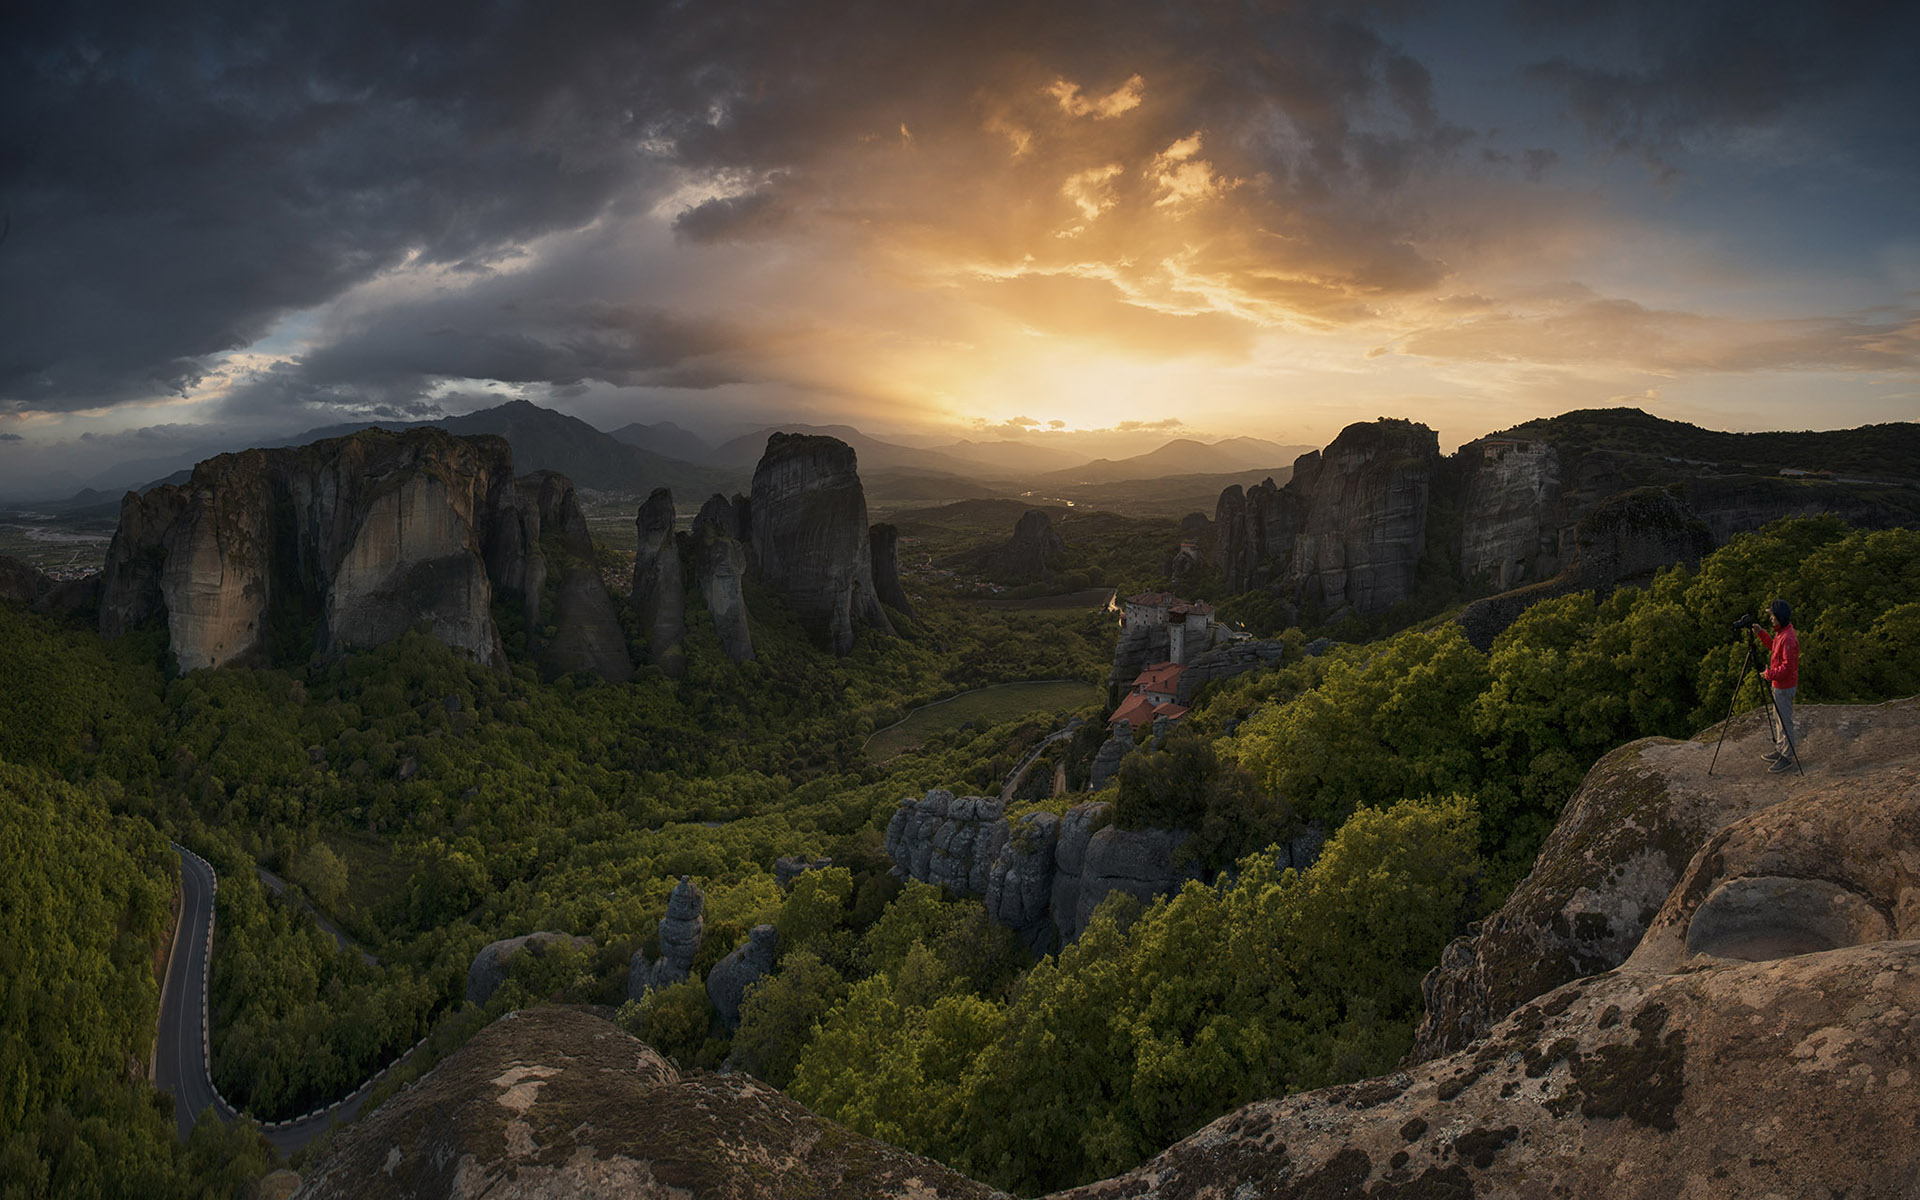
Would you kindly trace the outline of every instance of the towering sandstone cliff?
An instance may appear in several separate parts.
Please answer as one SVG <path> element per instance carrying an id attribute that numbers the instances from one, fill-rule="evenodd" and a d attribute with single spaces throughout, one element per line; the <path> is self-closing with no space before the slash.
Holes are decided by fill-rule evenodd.
<path id="1" fill-rule="evenodd" d="M 1300 457 L 1285 488 L 1268 481 L 1244 491 L 1237 485 L 1225 489 L 1216 507 L 1214 560 L 1224 573 L 1228 592 L 1264 585 L 1327 615 L 1347 609 L 1362 615 L 1378 614 L 1412 593 L 1417 568 L 1425 549 L 1430 488 L 1440 460 L 1436 435 L 1423 424 L 1384 419 L 1347 427 L 1325 450 Z"/>
<path id="2" fill-rule="evenodd" d="M 545 472 L 516 485 L 508 444 L 495 437 L 462 438 L 424 428 L 399 434 L 371 431 L 301 447 L 226 454 L 199 464 L 188 483 L 126 496 L 104 574 L 99 628 L 112 636 L 162 617 L 181 670 L 332 654 L 380 645 L 416 627 L 487 664 L 505 660 L 490 606 L 496 594 L 515 597 L 549 672 L 585 669 L 624 679 L 631 669 L 570 482 Z"/>
<path id="3" fill-rule="evenodd" d="M 1608 590 L 1670 564 L 1691 561 L 1732 536 L 1782 517 L 1832 512 L 1867 528 L 1907 524 L 1920 515 L 1920 481 L 1901 457 L 1912 439 L 1901 426 L 1823 434 L 1721 435 L 1625 409 L 1569 413 L 1477 439 L 1442 458 L 1433 431 L 1405 421 L 1384 420 L 1347 427 L 1324 452 L 1301 456 L 1286 484 L 1231 485 L 1222 492 L 1206 535 L 1227 594 L 1264 588 L 1308 616 L 1375 615 L 1413 594 L 1416 577 L 1492 598 L 1470 613 L 1469 630 L 1483 647 L 1529 603 L 1576 589 Z M 1887 477 L 1854 479 L 1780 463 L 1867 462 Z M 1679 451 L 1720 456 L 1716 461 L 1682 457 Z"/>
<path id="4" fill-rule="evenodd" d="M 875 589 L 867 509 L 852 447 L 828 436 L 774 433 L 754 474 L 750 504 L 751 538 L 748 553 L 755 572 L 785 598 L 814 636 L 837 654 L 849 652 L 857 629 L 871 628 L 891 635 L 893 630 Z"/>
<path id="5" fill-rule="evenodd" d="M 710 495 L 685 533 L 674 534 L 674 499 L 667 489 L 657 489 L 636 515 L 639 547 L 634 568 L 633 604 L 649 634 L 649 659 L 674 674 L 683 674 L 686 596 L 695 590 L 713 620 L 724 651 L 735 663 L 752 659 L 754 652 L 746 595 L 749 575 L 782 597 L 817 639 L 836 653 L 847 654 L 860 627 L 893 633 L 881 601 L 913 615 L 899 580 L 895 529 L 889 525 L 867 526 L 867 510 L 852 448 L 832 437 L 773 433 L 755 473 L 753 496 Z"/>
<path id="6" fill-rule="evenodd" d="M 630 599 L 647 637 L 649 662 L 675 677 L 685 674 L 685 582 L 674 532 L 675 508 L 671 491 L 658 487 L 640 507 L 636 516 L 637 547 Z"/>

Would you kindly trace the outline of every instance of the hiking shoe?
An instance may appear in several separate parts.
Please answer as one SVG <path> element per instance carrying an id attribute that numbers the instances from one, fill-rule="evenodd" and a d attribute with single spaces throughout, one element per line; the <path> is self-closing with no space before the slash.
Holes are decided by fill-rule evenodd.
<path id="1" fill-rule="evenodd" d="M 1761 756 L 1763 760 L 1769 763 L 1774 763 L 1782 760 L 1783 756 L 1781 752 L 1777 750 L 1772 750 Z"/>
<path id="2" fill-rule="evenodd" d="M 1787 771 L 1793 768 L 1795 764 L 1793 759 L 1788 757 L 1780 757 L 1767 769 L 1771 773 L 1777 773 Z"/>

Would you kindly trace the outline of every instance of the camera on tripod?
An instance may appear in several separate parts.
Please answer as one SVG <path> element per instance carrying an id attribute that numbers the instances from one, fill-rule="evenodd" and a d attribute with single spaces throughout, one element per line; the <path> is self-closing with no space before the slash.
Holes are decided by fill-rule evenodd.
<path id="1" fill-rule="evenodd" d="M 1730 628 L 1735 634 L 1745 633 L 1754 622 L 1751 613 L 1744 613 L 1731 622 Z"/>

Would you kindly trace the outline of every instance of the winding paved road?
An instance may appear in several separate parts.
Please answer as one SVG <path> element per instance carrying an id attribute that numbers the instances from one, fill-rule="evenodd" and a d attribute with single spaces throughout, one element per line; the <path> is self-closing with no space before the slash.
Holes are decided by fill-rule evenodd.
<path id="1" fill-rule="evenodd" d="M 209 1108 L 222 1122 L 239 1119 L 235 1109 L 220 1096 L 211 1079 L 208 1052 L 208 1000 L 209 960 L 217 879 L 211 865 L 191 851 L 174 842 L 181 861 L 181 905 L 179 925 L 170 953 L 161 999 L 161 1015 L 155 1067 L 155 1086 L 174 1095 L 179 1136 L 184 1142 L 202 1113 Z M 352 1120 L 389 1067 L 375 1075 L 344 1100 L 292 1121 L 262 1125 L 267 1138 L 284 1154 L 298 1149 L 335 1124 Z M 417 1043 L 395 1065 L 419 1048 Z"/>

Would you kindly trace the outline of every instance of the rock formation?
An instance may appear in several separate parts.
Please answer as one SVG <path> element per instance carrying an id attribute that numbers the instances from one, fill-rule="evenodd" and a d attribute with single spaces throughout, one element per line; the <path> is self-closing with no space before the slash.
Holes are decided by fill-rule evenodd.
<path id="1" fill-rule="evenodd" d="M 1144 901 L 1175 890 L 1195 873 L 1174 859 L 1187 834 L 1176 830 L 1122 830 L 1112 827 L 1112 805 L 1102 800 L 1073 806 L 1064 817 L 1031 812 L 1010 828 L 999 799 L 957 796 L 938 788 L 921 798 L 903 798 L 887 828 L 885 847 L 902 875 L 983 901 L 993 919 L 1019 933 L 1030 947 L 1041 953 L 1079 937 L 1100 901 L 1113 891 L 1124 891 Z"/>
<path id="2" fill-rule="evenodd" d="M 1295 539 L 1285 581 L 1300 601 L 1330 614 L 1349 607 L 1363 616 L 1380 613 L 1411 594 L 1417 565 L 1424 551 L 1429 484 L 1439 461 L 1437 435 L 1427 427 L 1404 421 L 1382 420 L 1348 427 L 1325 450 L 1316 468 L 1297 467 L 1288 489 L 1300 488 L 1307 497 L 1307 518 Z"/>
<path id="3" fill-rule="evenodd" d="M 1274 583 L 1274 571 L 1291 557 L 1294 539 L 1303 531 L 1309 502 L 1304 490 L 1282 489 L 1270 478 L 1244 491 L 1238 484 L 1224 489 L 1217 503 L 1214 521 L 1214 561 L 1224 575 L 1226 593 L 1231 594 Z M 1316 469 L 1321 455 L 1316 451 L 1297 459 L 1292 477 L 1309 477 Z"/>
<path id="4" fill-rule="evenodd" d="M 1755 772 L 1754 757 L 1770 745 L 1761 710 L 1737 717 L 1715 763 L 1718 725 L 1685 742 L 1655 738 L 1624 745 L 1601 760 L 1572 798 L 1541 852 L 1534 870 L 1474 935 L 1454 941 L 1423 985 L 1427 1010 L 1412 1053 L 1421 1059 L 1463 1048 L 1518 1006 L 1574 979 L 1612 969 L 1624 963 L 1696 854 L 1726 827 L 1792 797 L 1810 796 L 1842 809 L 1858 791 L 1860 775 L 1888 762 L 1912 761 L 1920 741 L 1920 703 L 1911 700 L 1870 707 L 1808 706 L 1795 715 L 1808 774 L 1768 775 Z"/>
<path id="5" fill-rule="evenodd" d="M 529 636 L 544 673 L 549 679 L 574 672 L 589 672 L 613 682 L 625 682 L 633 676 L 624 633 L 599 571 L 595 550 L 571 480 L 545 470 L 517 479 L 515 485 L 524 554 L 506 558 L 522 563 L 520 580 L 528 615 Z M 545 584 L 554 581 L 550 604 Z"/>
<path id="6" fill-rule="evenodd" d="M 852 447 L 831 437 L 774 433 L 754 474 L 750 506 L 751 534 L 749 556 L 757 575 L 779 593 L 817 639 L 838 655 L 851 651 L 856 630 L 867 627 L 890 635 L 893 631 L 875 590 L 867 509 Z"/>
<path id="7" fill-rule="evenodd" d="M 909 618 L 918 617 L 901 583 L 898 559 L 898 530 L 891 523 L 879 523 L 870 528 L 870 550 L 876 595 L 883 603 L 897 612 Z"/>
<path id="8" fill-rule="evenodd" d="M 1099 791 L 1115 778 L 1122 758 L 1136 749 L 1131 722 L 1123 718 L 1114 722 L 1110 734 L 1097 750 L 1090 766 L 1089 790 Z"/>
<path id="9" fill-rule="evenodd" d="M 748 555 L 737 538 L 734 505 L 718 493 L 710 498 L 694 521 L 691 536 L 696 583 L 719 634 L 724 651 L 733 662 L 744 662 L 753 658 L 753 642 L 743 587 Z"/>
<path id="10" fill-rule="evenodd" d="M 683 876 L 670 895 L 665 915 L 657 924 L 658 961 L 650 959 L 644 950 L 636 950 L 631 957 L 627 992 L 628 1000 L 638 1000 L 647 991 L 687 979 L 703 939 L 704 895 L 688 876 Z"/>
<path id="11" fill-rule="evenodd" d="M 480 950 L 470 964 L 465 997 L 469 1003 L 483 1006 L 506 980 L 512 959 L 523 950 L 538 956 L 559 945 L 568 944 L 582 948 L 592 948 L 592 938 L 572 936 L 562 932 L 541 931 L 490 943 Z"/>
<path id="12" fill-rule="evenodd" d="M 1729 538 L 1782 517 L 1830 512 L 1866 528 L 1910 525 L 1920 514 L 1920 489 L 1898 464 L 1912 439 L 1903 426 L 1830 434 L 1721 435 L 1625 409 L 1569 413 L 1480 438 L 1442 459 L 1431 431 L 1401 420 L 1349 426 L 1325 451 L 1299 458 L 1286 485 L 1231 486 L 1221 492 L 1206 539 L 1228 594 L 1263 588 L 1281 601 L 1294 621 L 1302 608 L 1329 618 L 1346 606 L 1365 617 L 1409 596 L 1416 571 L 1443 572 L 1467 595 L 1494 593 L 1469 616 L 1469 635 L 1482 647 L 1530 603 L 1571 590 L 1608 590 L 1655 568 L 1693 559 Z M 1863 456 L 1902 479 L 1844 479 L 1780 462 L 1851 464 Z"/>
<path id="13" fill-rule="evenodd" d="M 1210 683 L 1235 677 L 1279 663 L 1285 654 L 1282 644 L 1274 640 L 1242 640 L 1228 643 L 1200 654 L 1187 663 L 1177 682 L 1175 702 L 1183 706 L 1190 706 L 1202 688 Z"/>
<path id="14" fill-rule="evenodd" d="M 514 1014 L 490 1025 L 433 1070 L 359 1122 L 342 1129 L 307 1173 L 300 1195 L 311 1200 L 380 1200 L 432 1196 L 485 1196 L 492 1200 L 531 1200 L 558 1196 L 713 1197 L 833 1196 L 856 1200 L 989 1200 L 998 1194 L 935 1162 L 846 1131 L 746 1075 L 683 1074 L 664 1058 L 602 1018 L 575 1009 L 541 1008 Z"/>
<path id="15" fill-rule="evenodd" d="M 1484 651 L 1531 603 L 1589 589 L 1603 596 L 1625 583 L 1648 580 L 1657 569 L 1677 563 L 1695 564 L 1713 548 L 1710 530 L 1667 488 L 1641 488 L 1610 496 L 1579 522 L 1572 538 L 1571 562 L 1554 577 L 1474 601 L 1458 617 L 1472 644 Z"/>
<path id="16" fill-rule="evenodd" d="M 542 475 L 517 488 L 506 443 L 493 437 L 457 438 L 431 428 L 395 434 L 372 431 L 298 447 L 223 455 L 197 465 L 189 482 L 127 495 L 103 576 L 99 628 L 113 636 L 157 618 L 166 620 L 172 652 L 182 669 L 333 654 L 376 646 L 418 628 L 485 663 L 499 665 L 505 656 L 489 608 L 496 595 L 513 598 L 543 625 L 529 621 L 553 670 L 595 669 L 615 679 L 630 671 L 618 626 L 597 575 L 572 487 L 560 476 Z M 550 559 L 558 566 L 554 612 L 543 611 Z M 556 631 L 550 640 L 537 637 L 547 624 Z"/>
<path id="17" fill-rule="evenodd" d="M 671 491 L 665 488 L 656 488 L 635 515 L 638 540 L 630 600 L 647 635 L 649 662 L 675 678 L 685 675 L 685 581 L 674 531 L 675 509 Z"/>
<path id="18" fill-rule="evenodd" d="M 32 565 L 9 556 L 0 555 L 0 600 L 26 605 L 30 605 L 53 588 L 53 581 Z"/>
<path id="19" fill-rule="evenodd" d="M 789 889 L 795 879 L 807 872 L 827 869 L 833 865 L 833 858 L 825 856 L 809 860 L 798 856 L 789 855 L 777 858 L 772 866 L 776 884 L 783 892 Z"/>
<path id="20" fill-rule="evenodd" d="M 777 959 L 778 935 L 774 925 L 764 924 L 753 927 L 746 943 L 734 949 L 709 971 L 706 978 L 706 991 L 718 1018 L 730 1031 L 738 1029 L 740 1022 L 740 1005 L 747 989 L 772 971 Z"/>
<path id="21" fill-rule="evenodd" d="M 1030 509 L 1017 520 L 1011 540 L 998 550 L 996 557 L 1000 568 L 998 573 L 1010 581 L 1024 583 L 1043 582 L 1064 567 L 1066 549 L 1047 512 Z"/>

